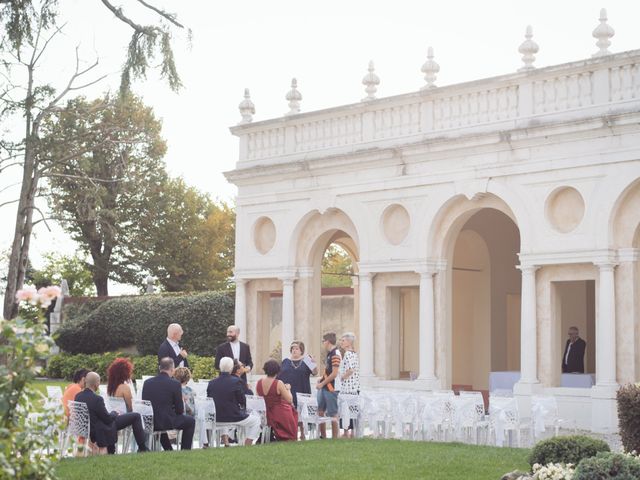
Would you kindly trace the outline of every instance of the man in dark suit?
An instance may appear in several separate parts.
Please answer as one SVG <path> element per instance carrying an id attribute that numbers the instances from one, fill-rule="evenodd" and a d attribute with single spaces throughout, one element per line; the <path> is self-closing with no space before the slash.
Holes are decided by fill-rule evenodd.
<path id="1" fill-rule="evenodd" d="M 246 343 L 239 341 L 240 330 L 237 326 L 233 325 L 228 327 L 227 332 L 227 342 L 221 344 L 217 347 L 215 355 L 215 368 L 220 370 L 220 359 L 226 357 L 239 360 L 249 372 L 253 367 L 250 349 Z M 246 383 L 247 380 L 246 373 L 243 373 L 241 377 Z"/>
<path id="2" fill-rule="evenodd" d="M 108 412 L 103 398 L 95 393 L 98 389 L 100 384 L 100 376 L 94 372 L 88 372 L 85 378 L 85 389 L 76 395 L 75 401 L 85 403 L 88 407 L 90 418 L 90 439 L 102 449 L 106 447 L 108 454 L 114 454 L 117 441 L 118 431 L 128 426 L 132 426 L 139 452 L 143 452 L 148 451 L 145 442 L 145 435 L 140 414 L 135 412 L 120 414 L 114 411 Z"/>
<path id="3" fill-rule="evenodd" d="M 181 384 L 173 378 L 174 364 L 172 358 L 166 357 L 161 359 L 159 365 L 160 373 L 144 382 L 141 399 L 151 401 L 154 417 L 154 431 L 177 430 L 182 430 L 182 438 L 181 449 L 190 451 L 195 428 L 195 419 L 184 414 L 184 404 L 182 393 Z M 167 434 L 162 434 L 160 438 L 161 444 L 164 450 L 173 450 Z"/>
<path id="4" fill-rule="evenodd" d="M 167 329 L 167 337 L 164 342 L 160 345 L 158 353 L 158 364 L 163 358 L 168 357 L 174 361 L 174 367 L 190 367 L 187 358 L 188 355 L 186 350 L 180 347 L 179 344 L 183 334 L 183 329 L 178 323 L 171 323 Z"/>
<path id="5" fill-rule="evenodd" d="M 261 420 L 259 416 L 253 414 L 249 415 L 246 411 L 246 399 L 242 382 L 240 378 L 231 374 L 234 366 L 233 358 L 228 357 L 224 357 L 219 360 L 220 375 L 209 382 L 207 389 L 207 396 L 213 398 L 216 410 L 216 421 L 225 423 L 227 422 L 237 424 L 245 428 L 246 437 L 245 445 L 251 445 L 254 439 L 258 438 Z M 227 436 L 223 434 L 223 441 L 227 445 Z"/>
<path id="6" fill-rule="evenodd" d="M 584 373 L 584 357 L 586 346 L 586 342 L 579 337 L 579 331 L 577 327 L 574 326 L 570 327 L 568 332 L 569 338 L 566 343 L 562 360 L 562 373 Z"/>

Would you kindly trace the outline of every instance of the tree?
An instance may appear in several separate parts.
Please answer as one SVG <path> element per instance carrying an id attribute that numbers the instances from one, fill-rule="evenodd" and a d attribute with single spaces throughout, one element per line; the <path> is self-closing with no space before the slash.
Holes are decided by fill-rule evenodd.
<path id="1" fill-rule="evenodd" d="M 50 252 L 44 255 L 45 263 L 43 269 L 34 269 L 27 273 L 26 280 L 33 284 L 37 288 L 50 285 L 59 285 L 63 279 L 67 281 L 70 296 L 89 296 L 95 293 L 93 278 L 87 262 L 77 255 L 69 256 L 62 255 L 54 252 Z"/>
<path id="2" fill-rule="evenodd" d="M 235 213 L 231 207 L 223 202 L 215 203 L 209 197 L 186 185 L 182 179 L 170 179 L 163 189 L 155 225 L 149 232 L 148 256 L 141 263 L 141 267 L 155 277 L 166 291 L 187 291 L 220 290 L 228 288 L 234 262 Z"/>
<path id="3" fill-rule="evenodd" d="M 322 262 L 322 287 L 352 287 L 352 282 L 351 277 L 353 274 L 353 269 L 351 257 L 343 248 L 336 244 L 331 244 L 327 249 L 324 254 Z"/>
<path id="4" fill-rule="evenodd" d="M 0 78 L 0 118 L 17 113 L 24 118 L 25 136 L 16 143 L 0 137 L 0 173 L 11 166 L 21 166 L 23 174 L 17 208 L 15 227 L 8 270 L 3 314 L 5 318 L 12 318 L 17 314 L 16 291 L 23 286 L 34 222 L 33 217 L 39 182 L 43 175 L 38 156 L 40 125 L 56 108 L 58 103 L 70 92 L 91 85 L 94 81 L 79 86 L 77 81 L 96 67 L 98 61 L 86 68 L 80 68 L 80 60 L 76 48 L 76 69 L 67 86 L 58 93 L 48 84 L 36 85 L 35 70 L 48 45 L 60 30 L 56 25 L 58 12 L 58 0 L 0 0 L 0 22 L 6 33 L 0 42 L 0 52 L 9 56 L 0 60 L 7 73 Z M 136 77 L 145 78 L 149 63 L 159 51 L 162 58 L 160 66 L 162 76 L 166 78 L 172 90 L 179 90 L 181 83 L 175 65 L 171 41 L 171 31 L 172 27 L 183 28 L 174 15 L 144 0 L 136 2 L 160 18 L 159 24 L 142 25 L 133 21 L 120 7 L 116 7 L 108 0 L 100 0 L 121 21 L 130 26 L 133 30 L 121 76 L 121 95 L 125 96 L 129 89 L 131 79 Z M 27 69 L 23 85 L 17 85 L 11 80 L 12 70 L 16 65 Z M 17 101 L 14 97 L 17 92 L 23 92 Z M 63 162 L 67 155 L 62 158 L 56 158 L 55 162 Z"/>
<path id="5" fill-rule="evenodd" d="M 93 279 L 99 296 L 108 296 L 108 279 L 112 278 L 124 283 L 136 283 L 139 279 L 138 265 L 142 254 L 141 247 L 147 244 L 145 239 L 156 220 L 157 205 L 166 181 L 165 165 L 162 159 L 166 150 L 166 143 L 161 137 L 161 123 L 155 117 L 151 108 L 144 106 L 140 99 L 130 94 L 113 98 L 107 97 L 92 102 L 80 97 L 69 101 L 46 125 L 47 134 L 43 141 L 51 157 L 50 192 L 53 209 L 61 224 L 91 257 Z M 86 152 L 60 164 L 54 160 L 71 144 L 75 150 Z"/>

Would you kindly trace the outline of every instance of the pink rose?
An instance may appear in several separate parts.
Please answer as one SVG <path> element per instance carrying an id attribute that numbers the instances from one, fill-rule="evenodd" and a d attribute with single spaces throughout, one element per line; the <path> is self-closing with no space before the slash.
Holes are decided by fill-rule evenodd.
<path id="1" fill-rule="evenodd" d="M 33 302 L 37 299 L 38 295 L 35 286 L 26 286 L 20 290 L 16 294 L 16 299 L 20 302 L 24 301 Z"/>

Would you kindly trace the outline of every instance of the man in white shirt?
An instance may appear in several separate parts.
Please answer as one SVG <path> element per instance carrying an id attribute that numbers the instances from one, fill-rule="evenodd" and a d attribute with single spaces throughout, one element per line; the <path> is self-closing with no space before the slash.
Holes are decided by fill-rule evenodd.
<path id="1" fill-rule="evenodd" d="M 168 357 L 173 359 L 175 367 L 189 367 L 187 357 L 188 355 L 186 350 L 180 347 L 179 343 L 183 335 L 183 329 L 178 323 L 171 323 L 167 329 L 167 337 L 160 347 L 158 353 L 158 363 L 163 358 Z"/>
<path id="2" fill-rule="evenodd" d="M 251 355 L 250 348 L 247 344 L 239 340 L 240 329 L 234 325 L 230 325 L 227 330 L 227 342 L 221 344 L 217 347 L 215 357 L 215 368 L 219 370 L 220 359 L 227 357 L 238 360 L 246 367 L 251 370 L 253 366 Z M 241 378 L 246 382 L 246 372 Z"/>

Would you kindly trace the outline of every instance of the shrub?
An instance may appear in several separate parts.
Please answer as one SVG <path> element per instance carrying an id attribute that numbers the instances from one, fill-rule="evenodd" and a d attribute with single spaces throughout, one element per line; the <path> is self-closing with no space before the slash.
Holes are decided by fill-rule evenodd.
<path id="1" fill-rule="evenodd" d="M 138 378 L 144 375 L 156 375 L 158 371 L 158 362 L 157 355 L 134 356 L 117 352 L 108 352 L 99 354 L 75 354 L 63 353 L 50 357 L 46 373 L 49 378 L 60 378 L 71 380 L 75 371 L 81 368 L 86 368 L 99 374 L 105 382 L 107 377 L 106 370 L 116 357 L 129 358 L 134 365 L 133 377 Z M 194 379 L 210 379 L 215 377 L 213 365 L 214 357 L 201 357 L 189 354 L 189 361 Z"/>
<path id="2" fill-rule="evenodd" d="M 622 443 L 626 451 L 635 451 L 640 452 L 640 384 L 629 384 L 620 388 L 617 394 L 617 400 L 619 427 Z"/>
<path id="3" fill-rule="evenodd" d="M 175 296 L 150 295 L 135 297 L 118 297 L 101 302 L 95 309 L 89 306 L 76 310 L 70 309 L 68 313 L 81 312 L 77 317 L 69 316 L 58 331 L 56 341 L 62 350 L 71 353 L 99 353 L 117 350 L 134 344 L 141 355 L 152 355 L 157 354 L 158 347 L 166 337 L 166 329 L 169 324 L 175 322 L 181 324 L 185 332 L 181 343 L 190 354 L 210 356 L 214 354 L 216 346 L 225 341 L 227 327 L 234 323 L 234 297 L 227 292 L 205 292 L 205 293 Z"/>
<path id="4" fill-rule="evenodd" d="M 601 452 L 594 457 L 585 459 L 580 462 L 576 468 L 573 480 L 603 480 L 611 478 L 618 480 L 636 480 L 640 478 L 640 460 L 636 457 L 619 453 Z"/>
<path id="5" fill-rule="evenodd" d="M 529 460 L 530 465 L 538 464 L 545 465 L 551 463 L 578 464 L 582 459 L 594 456 L 599 452 L 607 452 L 611 450 L 606 442 L 585 436 L 575 435 L 571 436 L 560 436 L 540 441 L 534 447 L 530 455 Z"/>

